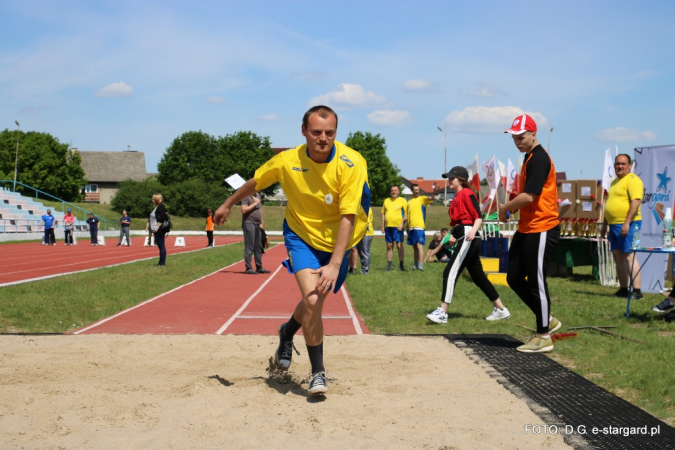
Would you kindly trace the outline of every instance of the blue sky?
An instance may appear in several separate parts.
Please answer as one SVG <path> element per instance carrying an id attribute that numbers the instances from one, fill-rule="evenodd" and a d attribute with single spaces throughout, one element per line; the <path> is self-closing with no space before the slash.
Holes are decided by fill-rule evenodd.
<path id="1" fill-rule="evenodd" d="M 444 135 L 436 127 L 447 127 L 447 166 L 468 165 L 477 153 L 481 163 L 494 154 L 505 163 L 519 155 L 509 136 L 502 133 L 517 115 L 526 111 L 538 121 L 540 142 L 550 149 L 557 171 L 566 171 L 569 178 L 600 178 L 605 148 L 632 154 L 635 147 L 675 144 L 675 1 L 367 1 L 135 1 L 59 1 L 3 0 L 0 4 L 0 129 L 15 129 L 14 120 L 19 120 L 22 130 L 44 131 L 81 150 L 96 151 L 138 150 L 145 152 L 148 171 L 152 172 L 171 141 L 186 131 L 201 130 L 217 137 L 243 130 L 270 137 L 273 146 L 289 147 L 301 144 L 300 121 L 305 109 L 320 102 L 334 107 L 339 115 L 338 141 L 355 131 L 378 133 L 386 138 L 389 156 L 406 177 L 439 178 L 444 166 Z"/>

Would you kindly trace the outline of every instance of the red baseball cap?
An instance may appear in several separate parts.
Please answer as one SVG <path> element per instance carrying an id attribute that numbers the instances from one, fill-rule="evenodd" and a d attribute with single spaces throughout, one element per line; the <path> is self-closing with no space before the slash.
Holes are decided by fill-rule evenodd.
<path id="1" fill-rule="evenodd" d="M 517 117 L 513 122 L 511 128 L 505 131 L 505 133 L 509 133 L 515 135 L 519 135 L 525 133 L 526 131 L 535 132 L 537 131 L 537 127 L 535 121 L 528 114 L 524 114 Z"/>

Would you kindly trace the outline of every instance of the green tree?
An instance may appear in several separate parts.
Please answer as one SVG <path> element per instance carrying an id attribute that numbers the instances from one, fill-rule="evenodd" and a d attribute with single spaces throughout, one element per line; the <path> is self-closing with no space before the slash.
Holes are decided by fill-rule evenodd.
<path id="1" fill-rule="evenodd" d="M 236 173 L 248 180 L 254 176 L 256 169 L 262 165 L 274 156 L 274 152 L 271 148 L 269 137 L 262 137 L 251 132 L 241 131 L 231 135 L 227 135 L 218 139 L 218 146 L 220 154 L 219 167 L 224 178 Z M 277 186 L 275 184 L 262 191 L 262 195 L 272 195 Z"/>
<path id="2" fill-rule="evenodd" d="M 158 164 L 159 182 L 165 186 L 169 186 L 193 178 L 199 178 L 208 182 L 222 182 L 222 174 L 218 172 L 219 166 L 218 162 L 220 158 L 216 139 L 212 136 L 201 131 L 189 131 L 175 139 L 167 149 Z"/>
<path id="3" fill-rule="evenodd" d="M 371 205 L 382 205 L 383 201 L 389 197 L 390 187 L 394 185 L 401 186 L 400 176 L 400 172 L 397 166 L 393 164 L 386 154 L 386 139 L 379 134 L 373 135 L 368 132 L 362 132 L 359 131 L 349 134 L 345 144 L 360 153 L 366 160 L 368 164 L 368 174 L 371 193 Z"/>
<path id="4" fill-rule="evenodd" d="M 193 217 L 206 217 L 206 209 L 210 208 L 215 211 L 223 202 L 227 197 L 227 191 L 225 187 L 196 178 L 193 178 L 171 186 L 166 189 L 166 197 L 170 214 L 178 216 Z"/>
<path id="5" fill-rule="evenodd" d="M 55 138 L 48 133 L 34 132 L 20 132 L 6 129 L 0 133 L 0 176 L 4 179 L 13 180 L 16 151 L 16 140 L 18 136 L 20 147 L 17 168 L 17 181 L 68 201 L 79 201 L 81 189 L 86 183 L 85 174 L 82 168 L 80 155 L 76 152 L 70 152 L 68 144 L 62 144 Z M 17 185 L 17 192 L 25 189 Z"/>
<path id="6" fill-rule="evenodd" d="M 152 177 L 145 180 L 138 182 L 130 180 L 125 180 L 119 184 L 119 189 L 115 195 L 110 201 L 114 211 L 120 213 L 125 209 L 131 217 L 143 218 L 147 218 L 154 207 L 152 200 L 152 196 L 157 193 L 162 193 L 165 199 L 168 204 L 168 199 L 164 192 L 166 189 L 156 178 Z"/>

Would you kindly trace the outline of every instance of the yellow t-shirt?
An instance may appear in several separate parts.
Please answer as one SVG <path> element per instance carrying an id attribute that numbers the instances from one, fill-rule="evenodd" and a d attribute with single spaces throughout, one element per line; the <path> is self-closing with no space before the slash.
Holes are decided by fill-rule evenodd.
<path id="1" fill-rule="evenodd" d="M 256 190 L 263 190 L 278 181 L 288 199 L 285 215 L 285 219 L 289 227 L 306 243 L 313 248 L 321 251 L 332 252 L 335 248 L 342 214 L 355 214 L 354 231 L 347 249 L 352 247 L 362 239 L 365 233 L 367 224 L 367 212 L 370 208 L 370 192 L 368 184 L 366 161 L 359 153 L 336 140 L 333 152 L 326 163 L 315 163 L 309 156 L 306 143 L 293 149 L 279 153 L 258 169 L 255 174 Z"/>
<path id="2" fill-rule="evenodd" d="M 419 197 L 410 199 L 407 203 L 407 208 L 408 226 L 410 229 L 415 228 L 420 228 L 425 229 L 426 213 L 426 208 L 432 201 L 428 196 L 420 196 Z"/>
<path id="3" fill-rule="evenodd" d="M 369 209 L 368 218 L 368 223 L 366 233 L 367 236 L 374 236 L 373 223 L 373 217 L 372 208 Z"/>
<path id="4" fill-rule="evenodd" d="M 635 199 L 643 200 L 644 194 L 644 187 L 643 183 L 637 175 L 630 173 L 622 178 L 618 178 L 613 181 L 608 192 L 608 196 L 605 208 L 605 219 L 608 224 L 623 224 L 628 214 L 631 201 Z M 641 220 L 641 207 L 639 207 L 633 220 Z"/>
<path id="5" fill-rule="evenodd" d="M 397 227 L 401 224 L 406 213 L 407 202 L 403 197 L 399 197 L 395 200 L 388 198 L 383 201 L 382 212 L 385 218 L 385 227 Z"/>

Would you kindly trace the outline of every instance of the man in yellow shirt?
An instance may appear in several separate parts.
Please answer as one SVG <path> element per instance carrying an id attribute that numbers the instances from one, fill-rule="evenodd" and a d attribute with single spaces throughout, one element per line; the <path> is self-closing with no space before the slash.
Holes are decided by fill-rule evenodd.
<path id="1" fill-rule="evenodd" d="M 289 321 L 280 325 L 278 331 L 280 342 L 273 358 L 279 370 L 287 370 L 290 366 L 294 347 L 293 338 L 296 332 L 302 328 L 312 369 L 312 374 L 308 390 L 309 395 L 324 395 L 327 391 L 326 378 L 323 360 L 323 334 L 322 311 L 324 300 L 330 291 L 337 293 L 346 279 L 350 249 L 364 237 L 367 224 L 367 215 L 370 208 L 370 191 L 368 186 L 366 161 L 359 153 L 335 140 L 338 121 L 337 115 L 332 109 L 320 105 L 309 109 L 304 115 L 301 131 L 307 143 L 276 155 L 256 171 L 253 179 L 249 180 L 216 211 L 215 222 L 218 226 L 226 220 L 232 207 L 245 198 L 279 181 L 288 199 L 283 229 L 288 258 L 283 264 L 296 278 L 302 297 Z"/>
<path id="2" fill-rule="evenodd" d="M 420 186 L 412 183 L 411 188 L 414 197 L 407 203 L 407 232 L 408 236 L 407 240 L 407 244 L 413 246 L 414 258 L 414 264 L 413 271 L 418 270 L 423 271 L 423 264 L 424 246 L 426 243 L 425 235 L 426 223 L 426 207 L 433 202 L 434 197 L 420 196 Z"/>
<path id="3" fill-rule="evenodd" d="M 609 224 L 609 233 L 608 238 L 610 246 L 616 265 L 617 274 L 621 288 L 614 295 L 625 299 L 628 295 L 629 277 L 633 278 L 633 285 L 632 299 L 639 299 L 643 298 L 641 291 L 641 279 L 639 262 L 631 250 L 634 226 L 641 230 L 642 221 L 640 208 L 644 194 L 644 184 L 636 174 L 631 173 L 631 159 L 629 155 L 620 154 L 616 156 L 614 166 L 617 177 L 612 183 L 609 190 L 604 214 L 605 218 L 601 232 L 604 238 Z"/>
<path id="4" fill-rule="evenodd" d="M 400 197 L 400 190 L 399 186 L 392 186 L 390 192 L 391 198 L 385 199 L 383 203 L 381 214 L 381 230 L 385 237 L 387 248 L 387 258 L 388 264 L 385 270 L 389 271 L 393 270 L 392 264 L 393 256 L 393 246 L 396 242 L 399 258 L 399 271 L 405 271 L 404 265 L 403 230 L 407 218 L 406 214 L 407 202 L 404 198 Z"/>

